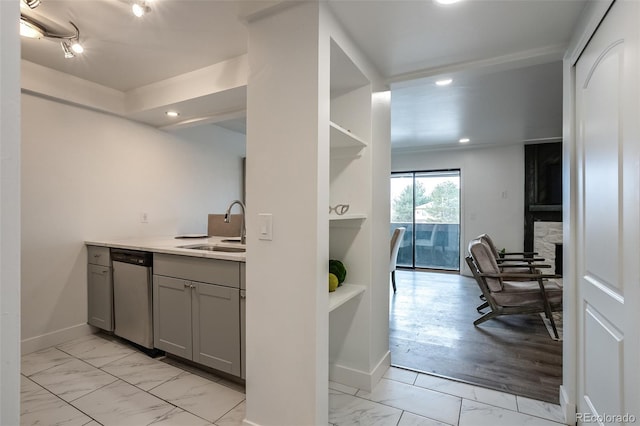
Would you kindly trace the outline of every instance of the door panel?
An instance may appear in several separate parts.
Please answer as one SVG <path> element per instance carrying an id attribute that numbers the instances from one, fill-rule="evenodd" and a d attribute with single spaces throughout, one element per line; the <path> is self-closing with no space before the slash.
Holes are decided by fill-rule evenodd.
<path id="1" fill-rule="evenodd" d="M 621 81 L 614 76 L 620 76 L 620 63 L 622 59 L 624 46 L 616 42 L 589 70 L 582 91 L 586 109 L 584 117 L 598 117 L 598 120 L 587 120 L 583 121 L 584 159 L 584 194 L 585 252 L 585 274 L 592 276 L 594 280 L 614 288 L 620 288 L 618 275 L 619 249 L 620 242 L 618 217 L 620 213 L 619 204 L 619 146 L 620 140 L 617 128 L 620 123 L 619 93 Z"/>
<path id="2" fill-rule="evenodd" d="M 193 361 L 237 376 L 241 376 L 240 355 L 240 289 L 201 283 L 194 283 L 193 312 Z"/>
<path id="3" fill-rule="evenodd" d="M 640 297 L 640 277 L 639 268 L 640 238 L 638 206 L 640 202 L 639 169 L 640 162 L 638 132 L 638 80 L 639 76 L 637 23 L 640 17 L 639 3 L 617 1 L 612 7 L 576 65 L 577 181 L 576 205 L 577 209 L 576 247 L 578 298 L 578 414 L 584 413 L 596 416 L 605 416 L 603 424 L 620 424 L 618 416 L 629 414 L 638 417 L 639 403 L 638 333 Z"/>
<path id="4" fill-rule="evenodd" d="M 191 283 L 185 280 L 155 275 L 153 279 L 154 290 L 153 294 L 154 312 L 154 346 L 172 354 L 188 359 L 192 359 L 191 306 Z"/>
<path id="5" fill-rule="evenodd" d="M 88 323 L 99 328 L 109 331 L 113 331 L 113 290 L 111 268 L 99 265 L 89 264 L 88 267 Z"/>
<path id="6" fill-rule="evenodd" d="M 585 370 L 590 372 L 585 378 L 585 401 L 591 409 L 603 413 L 622 413 L 623 407 L 620 392 L 620 385 L 622 377 L 618 374 L 611 374 L 612 371 L 620 373 L 624 370 L 621 361 L 623 353 L 622 348 L 623 337 L 621 332 L 609 321 L 588 304 L 585 310 L 585 335 L 589 337 L 585 339 Z M 609 348 L 605 351 L 601 348 Z M 609 366 L 603 369 L 602 366 Z"/>

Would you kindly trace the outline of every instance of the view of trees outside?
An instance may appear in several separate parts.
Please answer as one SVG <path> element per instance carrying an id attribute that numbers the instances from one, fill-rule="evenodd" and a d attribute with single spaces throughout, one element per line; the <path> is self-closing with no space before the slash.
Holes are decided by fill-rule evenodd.
<path id="1" fill-rule="evenodd" d="M 414 195 L 412 182 L 405 186 L 401 193 L 392 201 L 392 222 L 412 222 L 413 220 L 414 200 L 413 202 Z M 425 186 L 420 182 L 416 182 L 415 191 L 416 206 L 420 205 L 424 205 L 430 201 L 430 199 L 426 194 Z"/>
<path id="2" fill-rule="evenodd" d="M 424 213 L 421 213 L 422 218 L 425 222 L 436 223 L 440 223 L 459 224 L 459 186 L 455 183 L 451 181 L 446 181 L 436 185 L 428 198 L 428 201 L 422 206 L 417 203 L 416 210 L 416 220 L 418 220 L 418 213 L 420 209 Z"/>
<path id="3" fill-rule="evenodd" d="M 459 176 L 445 177 L 438 176 L 434 177 L 416 175 L 415 186 L 415 209 L 416 223 L 441 223 L 458 224 L 460 216 L 459 208 L 460 204 Z M 391 222 L 413 222 L 414 204 L 414 196 L 413 179 L 404 177 L 397 179 L 392 179 L 392 189 Z"/>
<path id="4" fill-rule="evenodd" d="M 460 192 L 460 171 L 447 171 L 394 173 L 391 178 L 391 232 L 394 228 L 401 227 L 407 228 L 398 255 L 398 266 L 455 270 L 459 270 Z"/>

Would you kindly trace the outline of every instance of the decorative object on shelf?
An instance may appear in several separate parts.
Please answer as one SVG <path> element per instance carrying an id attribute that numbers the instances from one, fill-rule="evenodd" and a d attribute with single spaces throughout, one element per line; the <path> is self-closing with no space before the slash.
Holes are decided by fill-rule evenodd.
<path id="1" fill-rule="evenodd" d="M 328 278 L 329 292 L 334 292 L 337 288 L 339 285 L 339 281 L 336 275 L 332 273 L 328 273 Z"/>
<path id="2" fill-rule="evenodd" d="M 348 212 L 349 208 L 349 204 L 338 204 L 334 207 L 329 206 L 329 215 L 333 212 L 337 214 L 338 215 L 343 215 Z"/>
<path id="3" fill-rule="evenodd" d="M 329 274 L 333 274 L 337 277 L 338 281 L 338 285 L 340 287 L 345 280 L 347 272 L 346 268 L 342 262 L 334 259 L 329 259 Z"/>

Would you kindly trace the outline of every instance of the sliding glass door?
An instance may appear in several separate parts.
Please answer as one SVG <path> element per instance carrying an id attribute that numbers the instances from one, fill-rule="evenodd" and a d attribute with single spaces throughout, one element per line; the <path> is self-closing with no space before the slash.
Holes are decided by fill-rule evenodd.
<path id="1" fill-rule="evenodd" d="M 406 231 L 399 251 L 397 264 L 402 267 L 451 270 L 459 270 L 460 200 L 460 170 L 445 170 L 443 171 L 428 171 L 393 173 L 391 177 L 391 231 L 398 227 L 405 227 Z"/>

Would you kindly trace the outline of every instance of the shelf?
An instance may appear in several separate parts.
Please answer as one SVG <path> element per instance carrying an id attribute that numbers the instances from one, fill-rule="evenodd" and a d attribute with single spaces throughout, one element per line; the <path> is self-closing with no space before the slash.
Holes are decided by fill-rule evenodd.
<path id="1" fill-rule="evenodd" d="M 365 285 L 347 284 L 346 283 L 341 286 L 337 288 L 334 292 L 329 293 L 329 312 L 330 312 L 341 306 L 348 301 L 354 298 L 365 291 L 366 289 Z"/>
<path id="2" fill-rule="evenodd" d="M 335 221 L 354 220 L 363 220 L 367 218 L 367 214 L 345 214 L 343 215 L 333 215 L 329 217 L 330 222 L 331 221 Z"/>
<path id="3" fill-rule="evenodd" d="M 359 137 L 349 131 L 334 123 L 330 121 L 330 142 L 331 148 L 356 148 L 360 149 L 366 147 L 367 143 Z"/>

